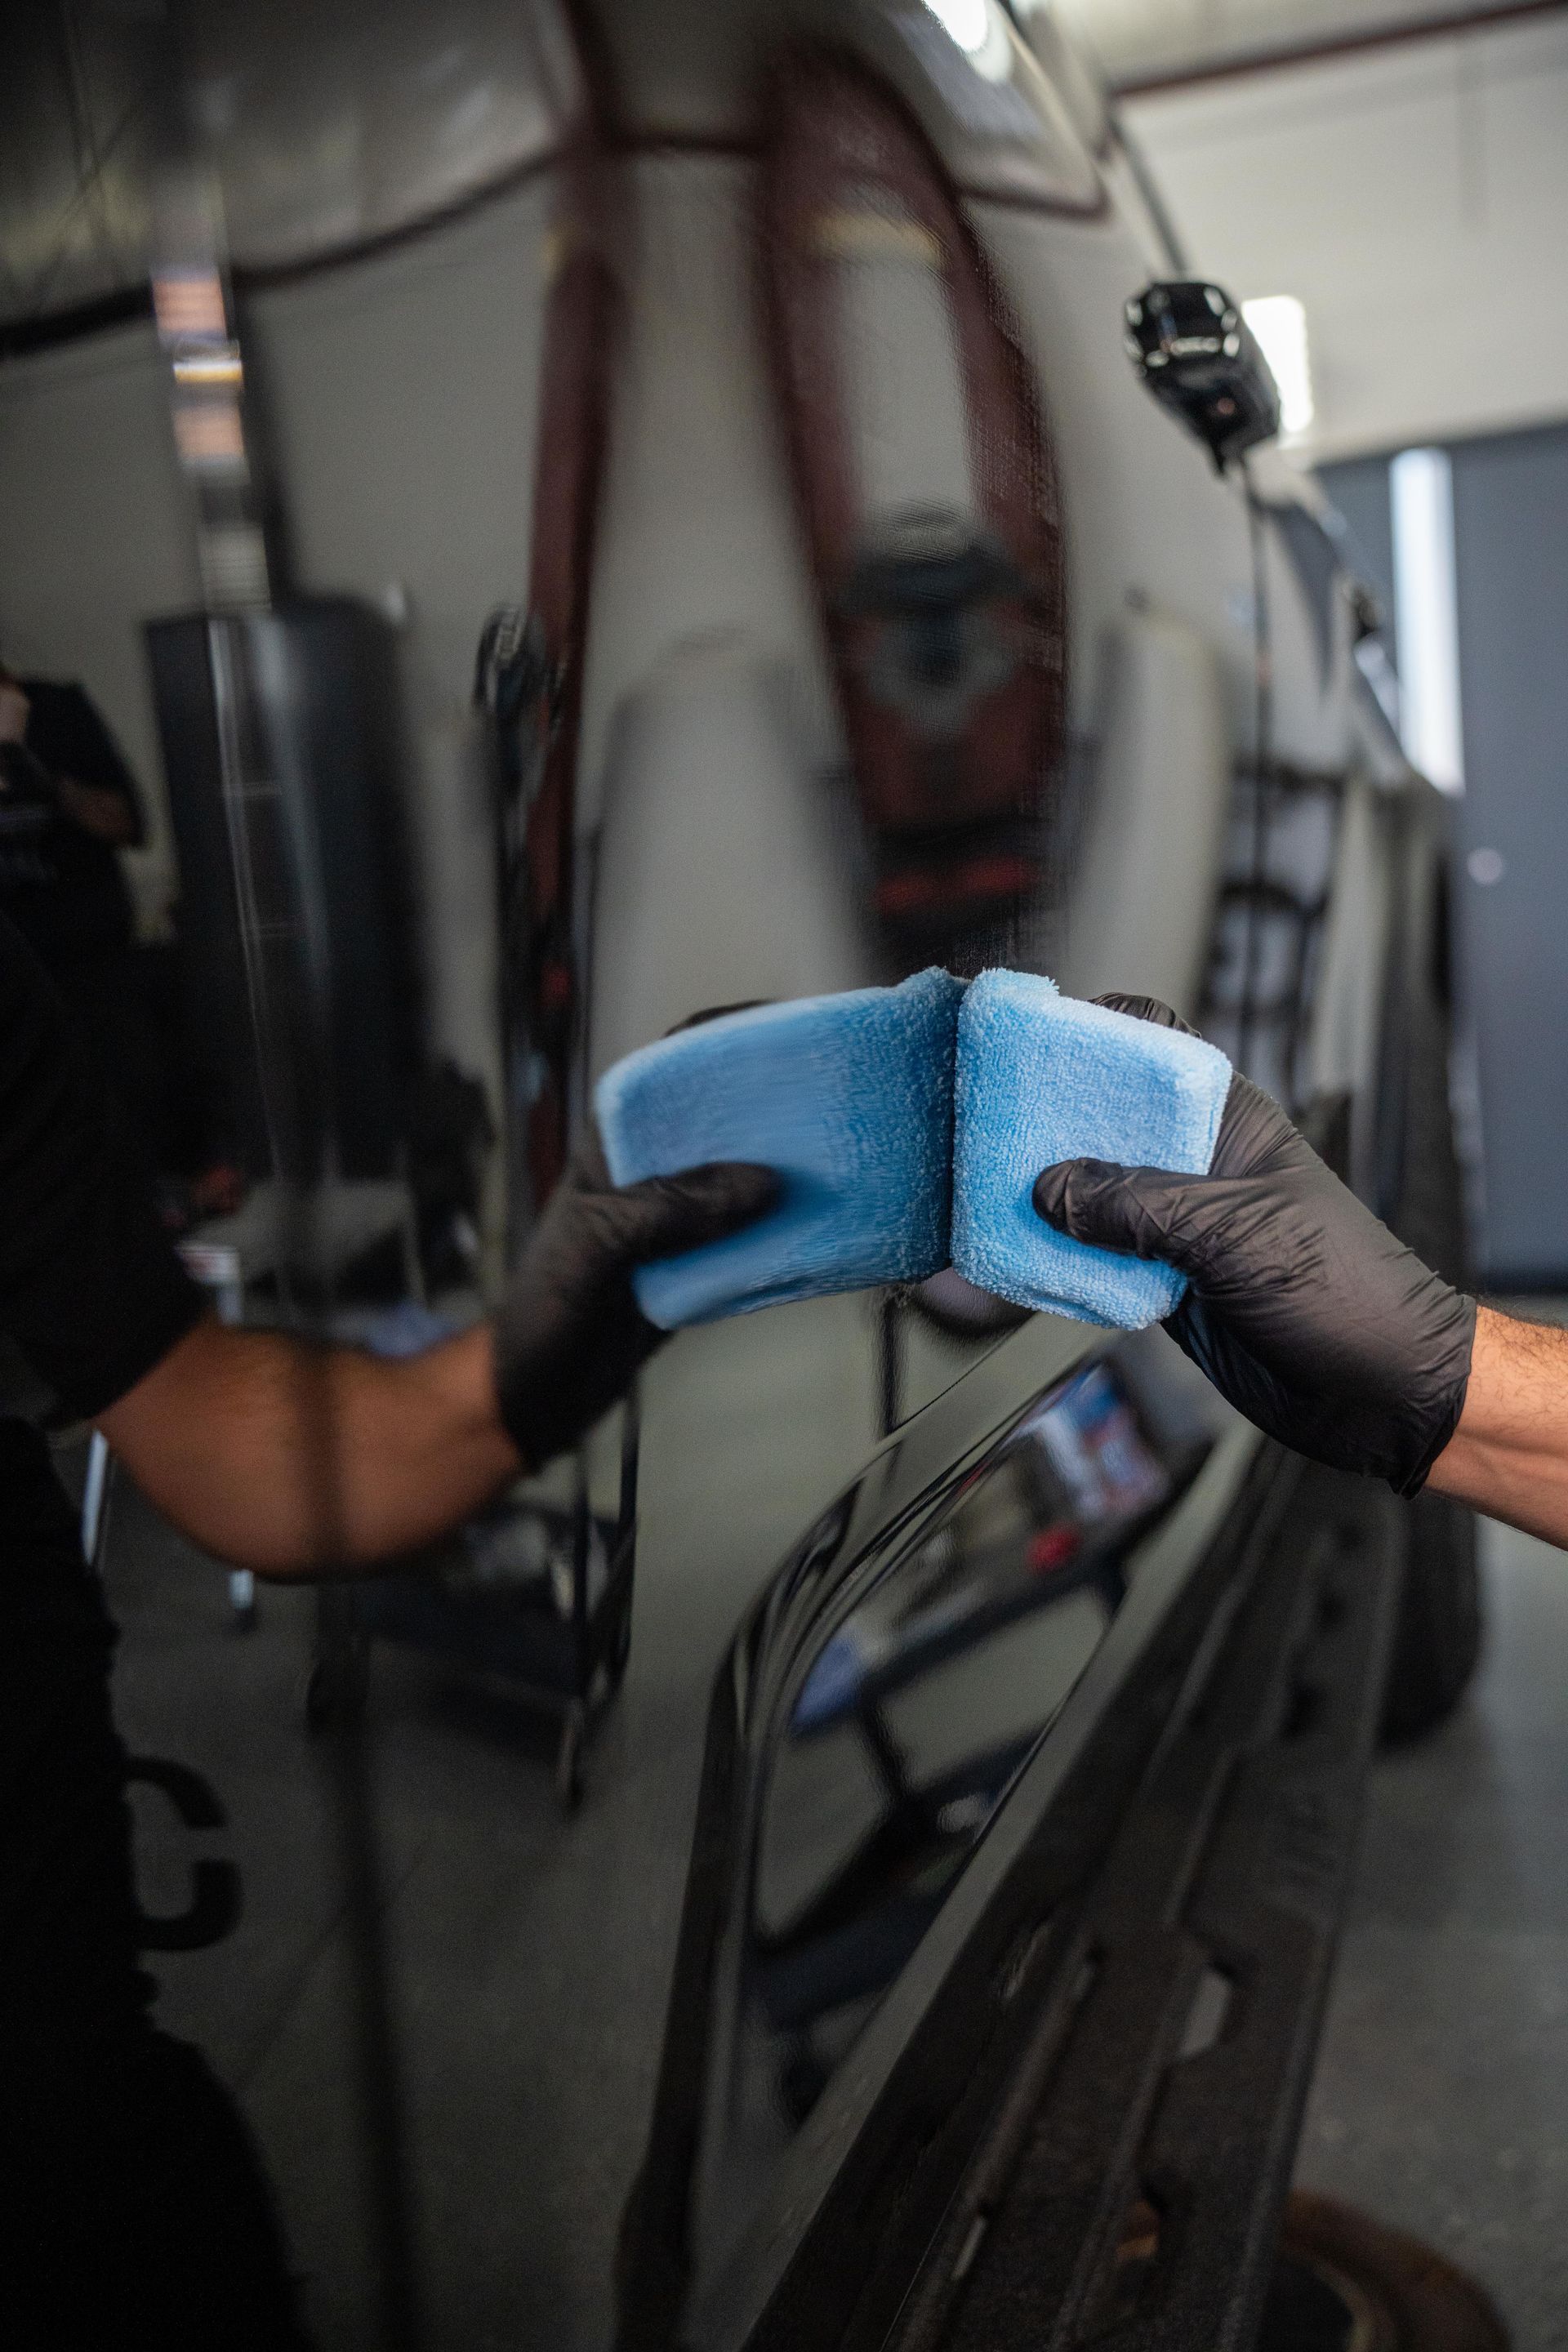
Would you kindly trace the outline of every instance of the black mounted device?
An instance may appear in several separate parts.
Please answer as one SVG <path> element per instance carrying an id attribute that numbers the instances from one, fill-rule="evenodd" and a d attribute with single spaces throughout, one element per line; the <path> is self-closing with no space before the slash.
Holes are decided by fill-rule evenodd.
<path id="1" fill-rule="evenodd" d="M 1274 437 L 1280 428 L 1280 395 L 1268 363 L 1237 304 L 1220 288 L 1203 279 L 1156 281 L 1125 305 L 1126 348 L 1145 384 L 1208 448 L 1218 471 L 1255 446 Z"/>

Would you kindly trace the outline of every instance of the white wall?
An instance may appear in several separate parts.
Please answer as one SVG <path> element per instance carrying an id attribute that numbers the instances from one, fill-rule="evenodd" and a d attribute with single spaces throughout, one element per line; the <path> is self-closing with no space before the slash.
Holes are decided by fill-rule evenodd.
<path id="1" fill-rule="evenodd" d="M 1198 267 L 1240 296 L 1294 293 L 1308 308 L 1318 413 L 1310 455 L 1337 456 L 1557 419 L 1568 409 L 1568 14 L 1299 68 L 1218 81 L 1129 101 L 1125 112 L 1163 186 Z"/>
<path id="2" fill-rule="evenodd" d="M 296 583 L 313 592 L 350 592 L 380 603 L 394 586 L 408 600 L 401 666 L 413 765 L 415 856 L 424 907 L 433 1045 L 496 1079 L 494 885 L 490 831 L 470 699 L 475 653 L 483 620 L 496 603 L 520 601 L 527 591 L 543 286 L 542 244 L 553 200 L 553 179 L 544 176 L 468 218 L 389 253 L 265 294 L 248 312 L 290 524 Z"/>
<path id="3" fill-rule="evenodd" d="M 466 709 L 479 631 L 490 604 L 523 593 L 527 579 L 542 309 L 542 245 L 554 184 L 542 178 L 460 223 L 381 256 L 259 296 L 247 310 L 287 499 L 300 585 L 378 596 L 395 580 L 410 593 L 406 682 L 421 719 Z"/>
<path id="4" fill-rule="evenodd" d="M 426 935 L 452 950 L 430 957 L 435 1042 L 472 1066 L 489 1066 L 493 1013 L 493 877 L 469 702 L 475 646 L 487 611 L 526 589 L 541 325 L 541 242 L 552 192 L 543 178 L 468 219 L 391 253 L 268 293 L 253 305 L 247 341 L 273 427 L 301 589 L 352 592 L 378 602 L 395 582 L 407 593 L 403 667 Z M 200 601 L 191 517 L 174 457 L 162 361 L 150 327 L 126 330 L 0 369 L 0 651 L 17 667 L 80 678 L 99 703 L 147 789 L 156 828 L 153 847 L 131 860 L 144 921 L 154 924 L 174 886 L 159 751 L 142 639 L 143 621 Z"/>
<path id="5" fill-rule="evenodd" d="M 1042 0 L 1069 18 L 1117 89 L 1245 59 L 1407 28 L 1413 21 L 1450 20 L 1510 5 L 1510 0 Z"/>

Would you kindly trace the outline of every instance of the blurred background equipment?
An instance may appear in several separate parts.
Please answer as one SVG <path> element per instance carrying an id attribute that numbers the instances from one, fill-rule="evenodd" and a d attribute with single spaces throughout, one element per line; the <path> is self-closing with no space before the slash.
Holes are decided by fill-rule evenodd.
<path id="1" fill-rule="evenodd" d="M 402 1171 L 419 1027 L 411 945 L 393 634 L 378 612 L 346 596 L 260 611 L 192 614 L 148 625 L 148 644 L 181 876 L 179 919 L 191 1013 L 205 1066 L 225 1087 L 224 1134 L 213 1138 L 253 1181 L 275 1172 L 279 1139 L 267 1132 L 249 986 L 257 904 L 246 902 L 300 856 L 293 830 L 308 811 L 327 919 L 327 1074 L 335 1172 L 346 1179 L 391 1179 Z"/>
<path id="2" fill-rule="evenodd" d="M 258 1041 L 249 992 L 256 918 L 300 852 L 293 835 L 301 805 L 310 809 L 330 969 L 321 978 L 330 1026 L 324 1075 L 331 1104 L 333 1174 L 349 1180 L 392 1179 L 403 1172 L 418 1032 L 399 765 L 398 689 L 391 628 L 374 609 L 345 598 L 291 602 L 277 609 L 195 614 L 150 624 L 148 644 L 182 882 L 179 921 L 193 1021 L 204 1063 L 225 1087 L 220 1145 L 253 1181 L 275 1171 L 279 1139 L 269 1134 L 257 1066 Z"/>

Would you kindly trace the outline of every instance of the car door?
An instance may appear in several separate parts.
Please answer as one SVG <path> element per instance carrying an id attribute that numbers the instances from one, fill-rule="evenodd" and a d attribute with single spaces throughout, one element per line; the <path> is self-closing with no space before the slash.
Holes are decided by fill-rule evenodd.
<path id="1" fill-rule="evenodd" d="M 900 1429 L 806 1530 L 751 1609 L 716 1675 L 680 1943 L 647 2153 L 622 2235 L 620 2350 L 1029 2344 L 1096 2342 L 1111 2320 L 1167 2316 L 1180 2341 L 1243 2341 L 1265 2287 L 1378 1714 L 1396 1585 L 1390 1498 L 1290 1461 L 1218 1404 L 1162 1333 L 1112 1342 L 1037 1318 Z"/>

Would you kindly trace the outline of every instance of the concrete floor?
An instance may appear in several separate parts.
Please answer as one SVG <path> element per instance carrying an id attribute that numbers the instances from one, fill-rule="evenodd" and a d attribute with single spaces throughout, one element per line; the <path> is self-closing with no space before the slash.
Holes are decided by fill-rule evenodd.
<path id="1" fill-rule="evenodd" d="M 419 2257 L 435 2352 L 549 2346 L 552 2352 L 602 2352 L 609 2337 L 614 2236 L 645 2131 L 681 1898 L 708 1687 L 733 1621 L 782 1549 L 869 1448 L 869 1327 L 847 1302 L 830 1302 L 837 1325 L 798 1325 L 792 1387 L 776 1318 L 767 1378 L 768 1476 L 745 1460 L 761 1399 L 745 1326 L 719 1327 L 669 1352 L 650 1398 L 648 1471 L 632 1672 L 593 1758 L 588 1801 L 570 1824 L 555 1810 L 546 1736 L 504 1695 L 477 1691 L 419 1658 L 386 1650 L 374 1664 L 372 1738 L 417 2194 Z M 1484 2279 L 1512 2322 L 1521 2352 L 1568 2346 L 1568 1561 L 1521 1537 L 1488 1530 L 1491 1644 L 1473 1696 L 1439 1738 L 1378 1768 L 1358 1887 L 1302 2151 L 1301 2176 L 1437 2242 Z M 372 2352 L 360 2170 L 348 2075 L 346 1969 L 331 1792 L 299 1706 L 313 1606 L 305 1593 L 267 1592 L 258 1633 L 230 1635 L 222 1581 L 127 1494 L 121 1501 L 108 1580 L 126 1635 L 118 1681 L 120 1715 L 132 1749 L 181 1756 L 209 1774 L 231 1810 L 226 1839 L 246 1874 L 247 1914 L 217 1950 L 162 1961 L 163 2021 L 200 2042 L 237 2092 L 265 2147 L 324 2349 Z M 187 1855 L 153 1799 L 144 1811 L 144 1895 L 174 1908 Z"/>
<path id="2" fill-rule="evenodd" d="M 1481 1669 L 1463 1706 L 1434 1738 L 1381 1761 L 1372 1783 L 1352 1917 L 1345 1937 L 1300 2153 L 1299 2178 L 1429 2240 L 1485 2284 L 1511 2328 L 1517 2352 L 1562 2352 L 1568 2345 L 1568 1557 L 1509 1528 L 1482 1528 L 1489 1638 Z"/>

